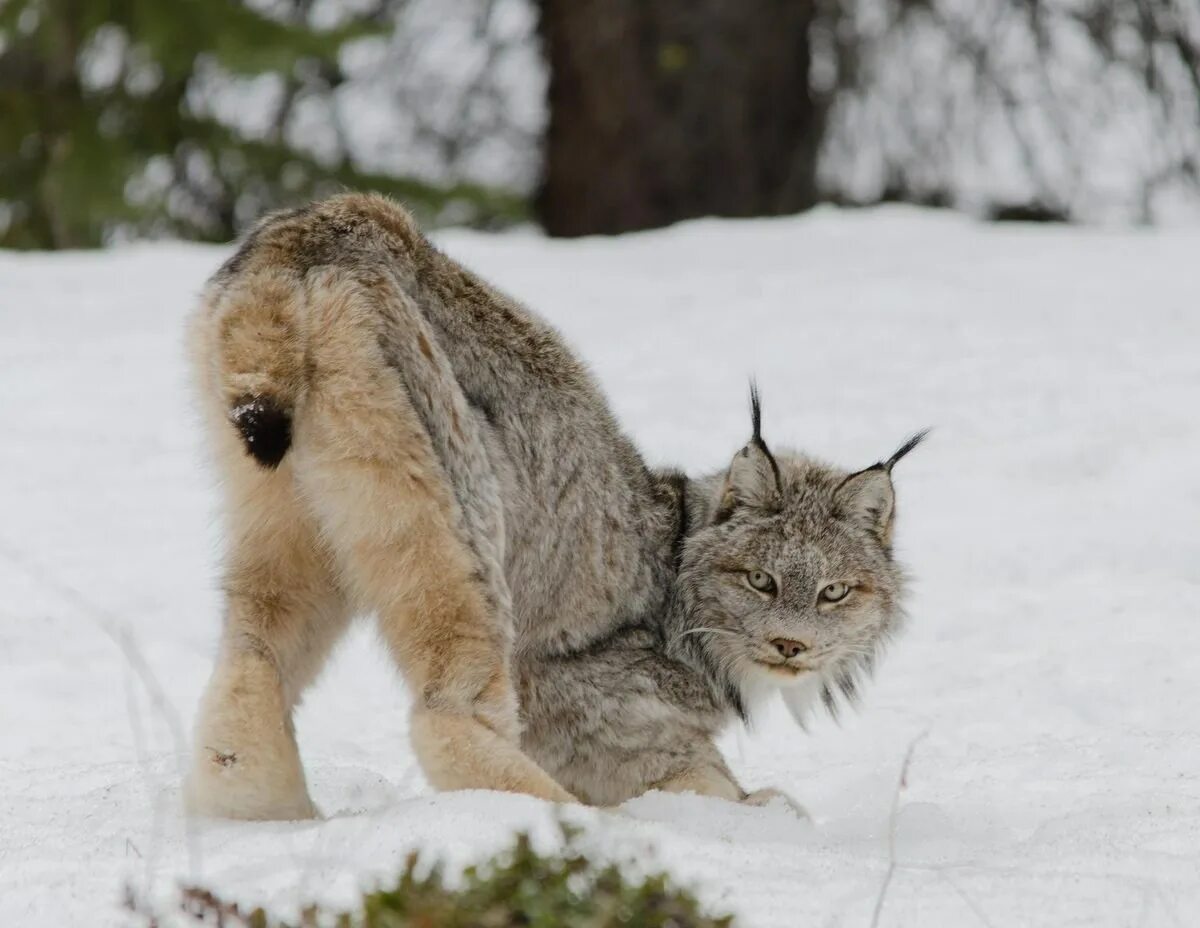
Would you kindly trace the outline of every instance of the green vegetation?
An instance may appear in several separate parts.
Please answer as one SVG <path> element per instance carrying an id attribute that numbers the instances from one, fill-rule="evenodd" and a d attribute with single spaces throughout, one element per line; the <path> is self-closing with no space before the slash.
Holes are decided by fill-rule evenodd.
<path id="1" fill-rule="evenodd" d="M 262 212 L 346 188 L 378 190 L 401 198 L 428 223 L 451 214 L 456 220 L 490 225 L 522 217 L 523 203 L 518 197 L 466 184 L 444 189 L 413 180 L 360 172 L 346 155 L 299 151 L 287 136 L 296 103 L 327 100 L 343 78 L 338 57 L 346 43 L 383 31 L 387 0 L 370 16 L 320 30 L 311 24 L 311 0 L 277 0 L 273 3 L 223 0 L 0 0 L 0 246 L 30 248 L 91 247 L 117 237 L 170 235 L 225 241 Z M 256 81 L 270 89 L 266 126 L 251 134 L 240 133 L 213 112 L 214 94 Z"/>
<path id="2" fill-rule="evenodd" d="M 566 830 L 565 850 L 552 856 L 537 853 L 526 835 L 519 836 L 512 847 L 484 866 L 467 868 L 452 889 L 438 866 L 426 871 L 413 854 L 393 888 L 365 894 L 356 911 L 336 914 L 313 908 L 304 911 L 298 926 L 334 925 L 343 928 L 619 928 L 731 928 L 732 918 L 706 916 L 690 892 L 676 888 L 664 874 L 640 880 L 627 879 L 614 865 L 599 866 L 589 861 L 575 846 L 572 831 Z M 291 924 L 273 919 L 259 909 L 247 913 L 204 889 L 185 890 L 182 901 L 183 910 L 199 922 L 235 928 L 297 928 Z M 131 902 L 130 907 L 144 915 L 151 925 L 160 921 Z"/>

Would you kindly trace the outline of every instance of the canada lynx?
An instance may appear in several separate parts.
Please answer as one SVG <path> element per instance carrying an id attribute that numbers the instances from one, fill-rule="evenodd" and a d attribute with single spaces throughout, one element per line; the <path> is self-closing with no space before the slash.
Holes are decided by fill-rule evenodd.
<path id="1" fill-rule="evenodd" d="M 711 740 L 764 687 L 785 687 L 800 712 L 806 700 L 848 695 L 900 620 L 901 575 L 890 554 L 894 507 L 890 468 L 917 440 L 881 464 L 850 474 L 795 455 L 772 455 L 762 438 L 755 396 L 752 439 L 725 472 L 697 479 L 649 469 L 618 427 L 593 379 L 549 326 L 432 247 L 401 208 L 378 196 L 348 195 L 264 219 L 208 284 L 191 332 L 194 360 L 226 502 L 225 620 L 220 653 L 197 719 L 195 756 L 187 787 L 188 806 L 196 813 L 249 818 L 294 818 L 314 815 L 292 727 L 292 711 L 354 613 L 372 612 L 413 696 L 412 738 L 417 757 L 434 787 L 508 789 L 556 801 L 619 802 L 652 787 L 755 801 L 734 780 Z"/>

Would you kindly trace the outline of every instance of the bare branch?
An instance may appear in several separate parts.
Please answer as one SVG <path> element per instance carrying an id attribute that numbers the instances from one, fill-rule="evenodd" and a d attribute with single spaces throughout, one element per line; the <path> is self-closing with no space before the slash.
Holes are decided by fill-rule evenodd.
<path id="1" fill-rule="evenodd" d="M 897 820 L 901 793 L 907 788 L 908 774 L 916 747 L 930 732 L 926 729 L 917 735 L 909 744 L 901 766 L 895 791 L 893 795 L 889 817 L 888 842 L 889 864 L 877 897 L 870 924 L 872 928 L 878 928 L 889 888 L 897 867 L 896 848 Z"/>

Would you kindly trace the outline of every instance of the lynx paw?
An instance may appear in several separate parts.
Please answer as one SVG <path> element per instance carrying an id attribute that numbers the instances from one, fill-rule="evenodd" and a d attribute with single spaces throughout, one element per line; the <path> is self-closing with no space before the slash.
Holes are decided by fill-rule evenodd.
<path id="1" fill-rule="evenodd" d="M 811 818 L 804 807 L 783 791 L 773 788 L 763 788 L 750 793 L 743 798 L 741 802 L 748 805 L 763 807 L 770 805 L 782 805 L 801 820 L 809 821 Z"/>
<path id="2" fill-rule="evenodd" d="M 253 763 L 254 758 L 245 759 L 237 753 L 201 748 L 190 772 L 184 783 L 183 794 L 185 812 L 192 817 L 259 820 L 294 821 L 319 818 L 320 814 L 308 795 L 302 771 L 297 764 L 290 771 L 285 764 L 281 764 L 282 770 Z"/>

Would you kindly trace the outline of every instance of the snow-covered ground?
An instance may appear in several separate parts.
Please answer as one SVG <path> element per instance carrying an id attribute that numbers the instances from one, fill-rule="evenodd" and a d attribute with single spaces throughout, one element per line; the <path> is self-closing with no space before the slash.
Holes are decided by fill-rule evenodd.
<path id="1" fill-rule="evenodd" d="M 975 225 L 951 216 L 895 209 L 744 223 L 698 222 L 660 233 L 561 244 L 526 235 L 442 234 L 445 248 L 551 318 L 593 365 L 621 418 L 652 461 L 701 470 L 721 466 L 747 437 L 746 378 L 756 373 L 764 393 L 767 438 L 856 466 L 871 463 L 919 426 L 934 425 L 932 439 L 898 468 L 899 550 L 914 576 L 910 630 L 888 658 L 860 713 L 803 733 L 779 710 L 727 740 L 728 755 L 747 784 L 782 786 L 809 806 L 813 826 L 778 808 L 744 808 L 690 796 L 644 796 L 617 813 L 571 810 L 591 849 L 647 867 L 665 867 L 746 926 L 868 926 L 888 861 L 889 815 L 905 750 L 920 736 L 894 821 L 895 867 L 882 925 L 1196 925 L 1200 906 L 1200 312 L 1195 279 L 1200 232 L 1121 233 Z M 432 794 L 416 768 L 406 740 L 406 695 L 365 630 L 350 638 L 299 713 L 297 727 L 315 798 L 328 817 L 319 823 L 185 825 L 178 808 L 180 755 L 219 630 L 213 488 L 202 466 L 182 361 L 181 321 L 224 249 L 169 245 L 60 256 L 0 255 L 0 926 L 119 925 L 126 882 L 166 904 L 181 879 L 288 912 L 310 898 L 345 904 L 355 886 L 385 879 L 413 847 L 452 864 L 482 857 L 524 828 L 551 842 L 557 812 L 531 799 L 491 793 Z"/>

